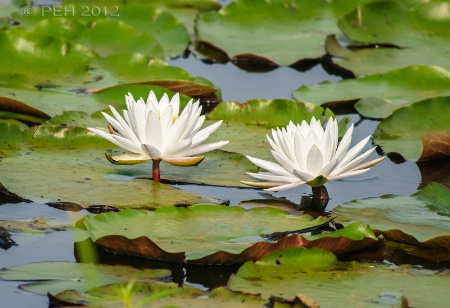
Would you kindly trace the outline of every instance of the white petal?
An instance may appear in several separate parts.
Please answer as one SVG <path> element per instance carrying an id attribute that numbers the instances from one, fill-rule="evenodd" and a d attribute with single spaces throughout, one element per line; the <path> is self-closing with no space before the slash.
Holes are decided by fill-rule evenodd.
<path id="1" fill-rule="evenodd" d="M 338 158 L 338 160 L 342 161 L 351 143 L 352 136 L 353 130 L 353 122 L 351 125 L 344 135 L 338 147 L 334 156 Z"/>
<path id="2" fill-rule="evenodd" d="M 361 162 L 369 156 L 375 149 L 375 147 L 372 148 L 357 157 L 347 164 L 339 168 L 332 172 L 332 175 L 337 175 L 343 173 L 344 173 L 353 169 Z"/>
<path id="3" fill-rule="evenodd" d="M 287 176 L 291 176 L 291 173 L 290 173 L 281 166 L 275 163 L 257 158 L 250 156 L 246 156 L 252 163 L 262 168 L 275 174 L 277 174 Z"/>
<path id="4" fill-rule="evenodd" d="M 195 147 L 188 150 L 183 153 L 183 156 L 195 156 L 199 154 L 205 153 L 210 151 L 215 150 L 227 144 L 230 141 L 219 141 L 221 142 L 209 143 L 200 145 Z"/>
<path id="5" fill-rule="evenodd" d="M 149 144 L 142 144 L 141 147 L 143 152 L 148 155 L 151 159 L 160 159 L 161 157 L 161 152 L 155 147 Z"/>
<path id="6" fill-rule="evenodd" d="M 306 183 L 300 180 L 299 181 L 294 183 L 282 185 L 271 188 L 265 189 L 265 191 L 279 191 L 286 190 L 301 186 L 302 185 Z"/>
<path id="7" fill-rule="evenodd" d="M 161 125 L 159 119 L 157 115 L 154 111 L 150 111 L 148 115 L 146 120 L 145 135 L 145 143 L 150 144 L 159 149 L 163 148 L 162 147 L 162 137 L 163 139 Z"/>
<path id="8" fill-rule="evenodd" d="M 110 106 L 110 108 L 114 116 L 119 123 L 120 125 L 127 133 L 126 135 L 122 135 L 126 138 L 126 136 L 133 136 L 133 134 L 136 138 L 133 137 L 129 139 L 131 139 L 135 141 L 138 141 L 138 137 L 136 135 L 134 131 L 122 117 L 113 106 Z"/>
<path id="9" fill-rule="evenodd" d="M 300 170 L 294 170 L 293 172 L 296 176 L 296 177 L 305 182 L 308 182 L 314 179 L 316 177 L 308 173 L 304 172 Z"/>
<path id="10" fill-rule="evenodd" d="M 313 145 L 310 150 L 307 157 L 306 162 L 306 172 L 314 176 L 314 177 L 319 176 L 318 172 L 323 168 L 323 157 L 321 152 L 319 148 L 315 145 Z"/>
<path id="11" fill-rule="evenodd" d="M 195 146 L 201 143 L 207 139 L 211 133 L 212 133 L 221 125 L 222 121 L 222 120 L 219 121 L 199 131 L 193 136 L 192 141 L 192 146 Z"/>
<path id="12" fill-rule="evenodd" d="M 117 135 L 111 135 L 111 137 L 115 139 L 115 140 L 119 145 L 121 147 L 129 151 L 135 153 L 139 153 L 144 154 L 146 153 L 142 151 L 140 145 L 140 143 L 136 143 L 130 140 Z"/>
<path id="13" fill-rule="evenodd" d="M 335 180 L 342 179 L 358 175 L 366 172 L 370 170 L 368 167 L 367 169 L 366 169 L 351 171 L 338 175 L 328 177 L 328 180 Z"/>
<path id="14" fill-rule="evenodd" d="M 136 142 L 140 142 L 139 141 L 134 133 L 131 128 L 127 125 L 124 127 L 115 119 L 107 114 L 103 112 L 102 113 L 103 115 L 107 120 L 113 127 L 121 135 L 125 138 L 132 140 Z"/>
<path id="15" fill-rule="evenodd" d="M 339 162 L 337 158 L 334 158 L 318 172 L 318 175 L 321 175 L 328 178 L 328 176 L 333 174 L 334 171 L 333 170 L 335 169 Z"/>
<path id="16" fill-rule="evenodd" d="M 346 165 L 357 156 L 360 151 L 362 150 L 369 140 L 370 138 L 370 136 L 369 136 L 362 140 L 351 149 L 348 151 L 344 158 L 340 163 L 338 166 L 338 168 L 344 167 Z"/>
<path id="17" fill-rule="evenodd" d="M 173 112 L 173 116 L 178 116 L 180 107 L 180 100 L 179 93 L 176 93 L 172 98 L 170 102 L 171 107 L 172 105 Z"/>
<path id="18" fill-rule="evenodd" d="M 272 182 L 289 183 L 297 182 L 298 180 L 298 178 L 291 176 L 284 176 L 272 174 L 273 175 L 268 174 L 256 173 L 247 172 L 247 174 L 253 177 L 258 179 Z"/>
<path id="19" fill-rule="evenodd" d="M 167 147 L 164 152 L 163 155 L 167 157 L 187 156 L 193 156 L 191 155 L 187 155 L 183 154 L 191 147 L 192 141 L 188 139 L 184 139 L 186 140 L 181 140 L 168 146 Z"/>
<path id="20" fill-rule="evenodd" d="M 298 169 L 298 166 L 287 157 L 283 154 L 285 153 L 280 153 L 272 150 L 271 152 L 273 156 L 282 167 L 292 174 L 292 173 L 294 169 Z"/>

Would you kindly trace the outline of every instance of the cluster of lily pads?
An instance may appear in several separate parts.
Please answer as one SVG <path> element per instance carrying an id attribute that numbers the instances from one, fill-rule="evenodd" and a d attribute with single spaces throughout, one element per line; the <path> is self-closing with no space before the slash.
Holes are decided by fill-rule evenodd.
<path id="1" fill-rule="evenodd" d="M 450 249 L 448 169 L 450 130 L 450 74 L 448 65 L 450 9 L 446 1 L 386 0 L 347 1 L 305 0 L 236 0 L 223 7 L 215 0 L 98 1 L 98 6 L 107 8 L 94 17 L 92 1 L 77 0 L 58 3 L 70 13 L 60 17 L 36 6 L 31 17 L 27 1 L 0 4 L 0 157 L 1 196 L 12 202 L 32 200 L 40 203 L 64 200 L 82 208 L 94 205 L 113 205 L 117 211 L 88 216 L 76 224 L 77 240 L 91 242 L 106 250 L 135 257 L 196 264 L 232 264 L 241 266 L 224 287 L 206 291 L 166 282 L 169 271 L 76 263 L 44 263 L 20 265 L 0 270 L 2 280 L 37 280 L 20 286 L 38 294 L 51 294 L 51 301 L 66 305 L 83 303 L 96 307 L 157 305 L 246 307 L 267 305 L 282 306 L 354 306 L 387 304 L 401 306 L 436 306 L 447 300 Z M 410 196 L 384 196 L 348 202 L 333 209 L 331 216 L 294 215 L 271 207 L 250 209 L 219 206 L 220 200 L 190 193 L 167 184 L 180 182 L 242 188 L 242 183 L 274 191 L 310 184 L 316 197 L 328 198 L 323 188 L 326 181 L 360 175 L 384 157 L 363 163 L 374 152 L 374 146 L 359 155 L 370 139 L 366 138 L 350 149 L 353 125 L 346 129 L 346 117 L 339 124 L 330 108 L 353 107 L 364 117 L 382 119 L 373 134 L 375 143 L 391 158 L 399 156 L 412 161 L 436 161 L 439 167 L 429 186 Z M 245 102 L 222 102 L 219 88 L 205 78 L 195 77 L 165 61 L 188 53 L 208 61 L 231 62 L 244 69 L 264 72 L 285 65 L 298 70 L 320 62 L 327 70 L 352 78 L 297 88 L 292 99 L 256 99 Z M 427 260 L 440 270 L 422 270 L 412 265 L 392 266 L 409 261 L 391 260 L 388 256 L 401 254 Z M 153 161 L 153 173 L 149 180 L 147 168 L 138 163 Z M 207 103 L 215 105 L 210 113 L 201 114 Z M 431 285 L 427 298 L 423 296 L 422 285 Z M 345 259 L 375 261 L 371 263 L 344 262 Z M 199 165 L 193 169 L 177 167 Z"/>

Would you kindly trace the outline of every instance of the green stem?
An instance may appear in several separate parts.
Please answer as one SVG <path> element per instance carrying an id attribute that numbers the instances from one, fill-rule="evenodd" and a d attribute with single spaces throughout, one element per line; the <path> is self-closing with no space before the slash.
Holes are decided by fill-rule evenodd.
<path id="1" fill-rule="evenodd" d="M 153 164 L 152 170 L 153 176 L 153 181 L 160 182 L 160 167 L 159 167 L 161 160 L 152 160 Z"/>

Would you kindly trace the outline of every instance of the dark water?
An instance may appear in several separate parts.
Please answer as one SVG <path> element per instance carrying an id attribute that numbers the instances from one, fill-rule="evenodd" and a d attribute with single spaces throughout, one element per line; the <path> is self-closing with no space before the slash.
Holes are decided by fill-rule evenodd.
<path id="1" fill-rule="evenodd" d="M 242 103 L 253 98 L 291 98 L 291 93 L 302 84 L 316 84 L 324 80 L 338 80 L 339 78 L 327 74 L 319 65 L 306 72 L 300 72 L 290 68 L 279 68 L 267 73 L 251 73 L 243 71 L 232 64 L 206 64 L 192 57 L 188 58 L 172 60 L 170 64 L 182 67 L 193 75 L 205 77 L 221 88 L 224 101 L 237 101 Z M 329 182 L 327 186 L 331 199 L 327 209 L 330 210 L 337 205 L 351 200 L 388 194 L 409 195 L 416 192 L 421 182 L 421 174 L 416 164 L 407 162 L 399 164 L 386 160 L 372 168 L 369 172 L 357 177 L 342 181 Z M 7 250 L 0 250 L 0 268 L 32 262 L 47 261 L 75 261 L 74 250 L 74 236 L 69 230 L 41 235 L 13 234 L 13 239 L 19 244 Z M 104 263 L 112 263 L 129 264 L 137 267 L 168 268 L 173 271 L 173 281 L 182 282 L 205 289 L 225 284 L 229 276 L 236 268 L 201 267 L 178 265 L 138 260 L 124 257 L 116 257 L 102 253 L 99 260 Z M 298 204 L 301 197 L 310 194 L 310 188 L 306 186 L 292 190 L 269 194 L 258 190 L 183 185 L 182 189 L 216 198 L 229 200 L 232 206 L 248 200 L 268 200 L 276 198 L 284 198 Z M 43 204 L 48 200 L 39 200 L 40 203 L 0 205 L 0 220 L 13 220 L 28 219 L 38 216 L 45 216 L 55 218 L 54 224 L 63 223 L 72 223 L 86 213 L 82 212 L 74 214 L 51 208 Z M 0 307 L 44 307 L 48 305 L 47 297 L 22 293 L 17 287 L 19 283 L 0 281 Z M 358 141 L 373 133 L 378 122 L 362 118 L 352 113 L 352 122 L 356 123 L 354 140 Z"/>

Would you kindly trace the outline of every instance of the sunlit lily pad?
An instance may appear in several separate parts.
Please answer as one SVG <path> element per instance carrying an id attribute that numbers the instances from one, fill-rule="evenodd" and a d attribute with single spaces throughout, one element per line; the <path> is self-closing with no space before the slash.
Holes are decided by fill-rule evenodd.
<path id="1" fill-rule="evenodd" d="M 120 266 L 89 264 L 65 262 L 41 262 L 39 263 L 31 263 L 4 268 L 0 270 L 0 277 L 2 280 L 29 281 L 34 281 L 21 285 L 21 288 L 27 291 L 39 294 L 45 295 L 49 292 L 55 294 L 65 290 L 72 290 L 82 292 L 92 288 L 122 282 L 127 282 L 134 278 L 138 282 L 148 282 L 163 278 L 170 275 L 170 271 L 163 269 L 137 269 L 127 266 Z"/>
<path id="2" fill-rule="evenodd" d="M 330 4 L 326 1 L 304 1 L 300 0 L 292 1 L 262 1 L 236 0 L 217 12 L 210 12 L 203 14 L 198 18 L 196 26 L 199 42 L 205 42 L 222 50 L 235 62 L 246 61 L 263 63 L 270 66 L 285 65 L 293 65 L 300 60 L 321 58 L 325 53 L 323 42 L 328 34 L 339 32 L 336 20 Z"/>
<path id="3" fill-rule="evenodd" d="M 449 119 L 450 109 L 450 97 L 439 97 L 418 102 L 397 110 L 378 125 L 373 135 L 375 143 L 381 146 L 385 153 L 397 153 L 409 160 L 418 161 L 441 158 L 450 156 L 450 123 Z"/>
<path id="4" fill-rule="evenodd" d="M 290 300 L 300 296 L 313 299 L 317 303 L 315 307 L 374 307 L 379 307 L 385 300 L 390 299 L 390 302 L 384 302 L 391 307 L 416 307 L 439 306 L 448 299 L 447 290 L 450 286 L 449 271 L 438 272 L 428 271 L 422 271 L 409 266 L 403 266 L 396 269 L 385 266 L 377 266 L 353 263 L 338 262 L 333 254 L 321 249 L 308 249 L 295 247 L 275 252 L 256 262 L 250 261 L 244 264 L 235 275 L 230 278 L 228 286 L 232 291 L 258 295 L 263 299 L 274 297 Z M 424 286 L 429 286 L 425 297 L 423 293 Z"/>
<path id="5" fill-rule="evenodd" d="M 395 69 L 402 68 L 412 65 L 437 65 L 450 70 L 448 55 L 450 48 L 449 40 L 450 34 L 450 9 L 446 1 L 401 1 L 391 0 L 389 1 L 367 1 L 351 12 L 339 19 L 339 26 L 349 40 L 358 43 L 371 45 L 367 48 L 358 48 L 354 50 L 346 49 L 332 42 L 334 45 L 327 44 L 327 51 L 337 57 L 335 63 L 360 75 L 383 73 Z"/>
<path id="6" fill-rule="evenodd" d="M 219 203 L 223 201 L 200 196 L 163 184 L 144 179 L 137 179 L 125 173 L 118 174 L 116 166 L 108 162 L 104 156 L 104 150 L 84 148 L 73 149 L 64 149 L 52 148 L 56 142 L 60 146 L 62 141 L 51 141 L 47 137 L 43 137 L 42 143 L 51 148 L 19 151 L 9 151 L 7 155 L 0 160 L 0 164 L 2 171 L 2 182 L 12 191 L 22 197 L 36 201 L 39 197 L 47 201 L 55 201 L 60 200 L 78 203 L 84 206 L 93 205 L 107 205 L 121 207 L 153 208 L 169 204 L 193 204 L 201 202 Z M 87 137 L 81 138 L 72 145 L 85 143 Z M 148 164 L 148 173 L 151 173 L 151 166 Z M 102 142 L 95 137 L 95 142 Z M 70 142 L 65 145 L 70 146 Z"/>
<path id="7" fill-rule="evenodd" d="M 377 232 L 382 234 L 388 239 L 414 245 L 431 248 L 450 251 L 450 190 L 444 186 L 435 183 L 431 183 L 424 189 L 410 196 L 396 196 L 388 195 L 377 198 L 371 198 L 353 201 L 344 204 L 337 207 L 333 210 L 333 214 L 339 216 L 338 221 L 346 224 L 352 222 L 356 219 L 370 225 Z"/>
<path id="8" fill-rule="evenodd" d="M 356 109 L 364 116 L 376 118 L 386 117 L 395 110 L 406 105 L 428 98 L 450 95 L 450 72 L 442 68 L 433 66 L 412 66 L 407 68 L 391 71 L 384 74 L 371 75 L 355 79 L 349 79 L 338 82 L 327 82 L 317 85 L 308 86 L 304 85 L 297 89 L 293 94 L 294 98 L 300 101 L 309 102 L 318 105 L 330 106 L 352 104 L 356 101 L 363 98 L 364 100 L 355 105 Z"/>
<path id="9" fill-rule="evenodd" d="M 16 232 L 37 234 L 41 234 L 56 231 L 63 231 L 70 227 L 69 225 L 59 225 L 52 223 L 50 219 L 40 216 L 42 217 L 36 217 L 32 219 L 24 221 L 4 220 L 0 220 L 0 226 L 11 232 Z"/>
<path id="10" fill-rule="evenodd" d="M 86 73 L 90 61 L 95 58 L 95 54 L 87 47 L 72 43 L 65 40 L 26 31 L 22 29 L 0 30 L 0 53 L 3 55 L 0 61 L 2 69 L 2 80 L 6 81 L 10 84 L 21 83 L 24 78 L 28 78 L 27 83 L 34 82 L 31 86 L 36 86 L 40 83 L 47 81 L 46 77 L 52 76 L 53 77 L 58 76 L 58 80 L 69 80 L 78 74 Z"/>
<path id="11" fill-rule="evenodd" d="M 247 260 L 255 260 L 273 251 L 287 247 L 305 246 L 310 247 L 323 247 L 341 254 L 373 244 L 377 241 L 370 228 L 356 224 L 340 231 L 310 236 L 304 236 L 297 234 L 310 231 L 326 224 L 333 218 L 320 218 L 314 219 L 308 215 L 300 216 L 290 215 L 283 211 L 273 208 L 254 208 L 247 211 L 239 207 L 229 207 L 206 205 L 195 205 L 187 208 L 179 208 L 171 206 L 160 208 L 153 212 L 138 210 L 128 210 L 115 213 L 111 212 L 88 217 L 83 221 L 87 231 L 94 242 L 110 251 L 144 258 L 168 260 L 193 263 L 241 263 Z"/>
<path id="12" fill-rule="evenodd" d="M 282 308 L 293 307 L 288 303 L 283 303 L 276 300 L 262 300 L 259 296 L 255 296 L 231 292 L 223 287 L 215 289 L 210 292 L 201 291 L 193 287 L 186 285 L 180 287 L 174 283 L 153 282 L 151 283 L 134 283 L 132 291 L 131 299 L 132 304 L 141 307 L 192 307 L 207 308 L 212 306 L 221 308 L 234 307 L 250 308 L 255 307 L 262 307 L 275 303 L 276 307 Z M 99 308 L 103 307 L 108 308 L 123 307 L 123 302 L 118 294 L 117 289 L 122 288 L 126 288 L 127 284 L 112 284 L 114 285 L 105 286 L 92 289 L 82 294 L 70 290 L 62 292 L 56 295 L 55 299 L 66 304 L 81 304 Z"/>

